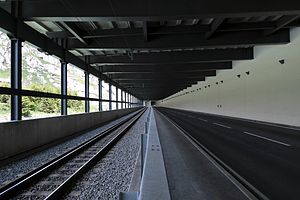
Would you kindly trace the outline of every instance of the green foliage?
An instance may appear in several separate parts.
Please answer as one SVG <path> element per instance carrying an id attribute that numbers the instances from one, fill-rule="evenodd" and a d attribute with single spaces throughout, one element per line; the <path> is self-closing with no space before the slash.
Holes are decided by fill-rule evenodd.
<path id="1" fill-rule="evenodd" d="M 4 111 L 5 112 L 9 111 L 10 97 L 11 96 L 7 95 L 0 94 L 0 111 Z M 9 87 L 9 84 L 7 83 L 0 83 L 0 87 Z"/>
<path id="2" fill-rule="evenodd" d="M 28 117 L 32 116 L 32 112 L 54 113 L 58 113 L 60 110 L 60 99 L 45 98 L 35 97 L 23 97 L 22 100 L 22 108 L 23 116 Z M 49 93 L 55 93 L 59 92 L 59 90 L 53 86 L 45 85 L 32 84 L 30 87 L 31 90 L 37 91 L 41 91 Z"/>
<path id="3" fill-rule="evenodd" d="M 83 101 L 73 100 L 68 100 L 67 105 L 67 107 L 77 112 L 79 112 L 83 110 L 84 110 L 84 105 Z M 67 95 L 68 94 L 70 96 L 78 96 L 78 95 L 77 91 L 68 91 Z"/>

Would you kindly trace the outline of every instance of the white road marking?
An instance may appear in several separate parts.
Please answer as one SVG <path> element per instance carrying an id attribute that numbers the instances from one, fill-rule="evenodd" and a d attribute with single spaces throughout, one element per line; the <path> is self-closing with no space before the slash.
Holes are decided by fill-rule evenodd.
<path id="1" fill-rule="evenodd" d="M 232 169 L 228 166 L 216 156 L 212 153 L 205 147 L 197 141 L 194 137 L 189 134 L 176 124 L 164 115 L 162 114 L 163 117 L 168 121 L 181 132 L 186 139 L 200 152 L 226 177 L 250 200 L 257 200 L 257 198 L 242 184 L 233 176 L 228 172 L 228 169 L 236 176 L 241 180 L 249 187 L 258 193 L 262 196 L 264 200 L 270 200 L 262 194 L 262 193 L 249 183 Z M 217 161 L 221 162 L 223 165 L 227 167 L 227 170 L 217 162 Z M 210 153 L 210 155 L 203 150 L 204 149 Z"/>
<path id="2" fill-rule="evenodd" d="M 207 122 L 209 121 L 201 118 L 197 118 L 200 120 L 206 122 Z"/>
<path id="3" fill-rule="evenodd" d="M 221 124 L 217 123 L 213 123 L 213 124 L 223 127 L 230 129 L 231 129 L 231 127 Z"/>
<path id="4" fill-rule="evenodd" d="M 300 131 L 300 128 L 294 127 L 283 126 L 270 123 L 266 122 L 261 122 L 253 120 L 243 119 L 239 119 L 237 120 L 245 121 L 253 123 L 254 123 L 270 126 L 277 127 L 287 129 L 293 130 Z"/>
<path id="5" fill-rule="evenodd" d="M 247 132 L 243 132 L 243 133 L 256 137 L 267 140 L 272 142 L 286 146 L 292 146 L 289 144 L 285 143 L 272 139 L 262 136 L 257 135 L 252 133 Z"/>

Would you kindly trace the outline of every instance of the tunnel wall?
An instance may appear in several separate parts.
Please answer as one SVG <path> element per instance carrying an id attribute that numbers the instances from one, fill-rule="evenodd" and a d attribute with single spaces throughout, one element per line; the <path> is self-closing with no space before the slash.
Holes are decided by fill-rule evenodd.
<path id="1" fill-rule="evenodd" d="M 2 160 L 16 155 L 39 147 L 46 144 L 53 142 L 57 140 L 88 129 L 109 121 L 116 119 L 133 112 L 140 108 L 130 108 L 128 109 L 124 109 L 109 111 L 90 113 L 79 114 L 73 115 L 27 120 L 0 123 L 0 160 Z"/>
<path id="2" fill-rule="evenodd" d="M 218 71 L 216 77 L 207 78 L 205 82 L 199 82 L 198 84 L 176 94 L 171 96 L 172 97 L 186 92 L 190 93 L 182 96 L 173 98 L 164 102 L 158 101 L 156 105 L 161 106 L 223 115 L 257 120 L 290 125 L 300 126 L 300 28 L 291 29 L 291 43 L 285 45 L 263 46 L 255 47 L 254 51 L 255 55 L 254 60 L 239 61 L 233 63 L 233 69 L 221 71 Z M 283 65 L 278 61 L 282 59 L 285 60 Z M 250 72 L 248 76 L 246 72 Z M 197 91 L 200 87 L 202 89 Z"/>

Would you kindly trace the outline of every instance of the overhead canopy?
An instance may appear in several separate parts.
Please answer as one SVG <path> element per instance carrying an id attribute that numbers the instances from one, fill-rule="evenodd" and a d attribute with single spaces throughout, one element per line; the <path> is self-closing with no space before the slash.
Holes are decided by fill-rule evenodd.
<path id="1" fill-rule="evenodd" d="M 216 70 L 231 70 L 233 61 L 254 59 L 253 47 L 257 45 L 267 45 L 284 44 L 290 42 L 290 28 L 300 26 L 300 1 L 288 0 L 279 3 L 272 0 L 256 0 L 252 1 L 194 0 L 179 1 L 175 0 L 131 0 L 127 1 L 111 0 L 47 0 L 43 1 L 14 1 L 0 2 L 0 27 L 13 35 L 28 41 L 44 50 L 80 67 L 129 92 L 141 99 L 157 100 L 165 98 L 200 81 L 205 81 L 205 77 L 216 76 Z"/>

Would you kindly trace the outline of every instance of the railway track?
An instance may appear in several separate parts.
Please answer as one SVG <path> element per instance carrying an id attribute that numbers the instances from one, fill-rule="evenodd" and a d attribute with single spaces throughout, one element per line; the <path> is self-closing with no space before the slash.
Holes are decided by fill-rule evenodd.
<path id="1" fill-rule="evenodd" d="M 79 178 L 90 169 L 109 152 L 111 148 L 115 145 L 130 128 L 142 115 L 146 109 L 142 109 L 135 115 L 101 132 L 87 141 L 69 151 L 50 161 L 35 169 L 21 177 L 0 188 L 0 200 L 5 199 L 58 199 L 64 195 L 66 190 Z"/>

